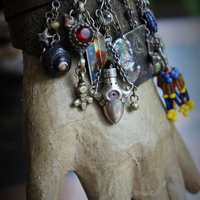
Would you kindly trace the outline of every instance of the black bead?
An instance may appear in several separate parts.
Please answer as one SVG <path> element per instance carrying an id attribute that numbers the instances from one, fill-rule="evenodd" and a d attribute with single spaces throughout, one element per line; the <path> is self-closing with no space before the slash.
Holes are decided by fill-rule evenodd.
<path id="1" fill-rule="evenodd" d="M 52 48 L 47 48 L 45 52 L 43 53 L 42 58 L 43 65 L 45 69 L 46 69 L 48 73 L 52 75 L 52 76 L 59 77 L 63 75 L 70 70 L 71 66 L 71 57 L 69 53 L 64 47 L 59 44 L 54 44 L 54 47 Z M 63 62 L 64 63 L 66 63 L 66 69 L 63 71 L 59 69 L 59 65 Z"/>

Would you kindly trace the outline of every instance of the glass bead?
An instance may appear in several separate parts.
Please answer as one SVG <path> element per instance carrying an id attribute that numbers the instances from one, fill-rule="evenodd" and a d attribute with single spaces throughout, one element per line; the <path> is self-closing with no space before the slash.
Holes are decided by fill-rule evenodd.
<path id="1" fill-rule="evenodd" d="M 154 35 L 158 30 L 156 19 L 152 11 L 150 10 L 148 10 L 144 12 L 145 17 L 147 21 L 147 25 L 150 31 L 151 35 Z"/>
<path id="2" fill-rule="evenodd" d="M 100 18 L 101 23 L 104 25 L 108 25 L 112 23 L 113 19 L 113 17 L 111 13 L 107 11 L 104 11 L 102 16 Z"/>

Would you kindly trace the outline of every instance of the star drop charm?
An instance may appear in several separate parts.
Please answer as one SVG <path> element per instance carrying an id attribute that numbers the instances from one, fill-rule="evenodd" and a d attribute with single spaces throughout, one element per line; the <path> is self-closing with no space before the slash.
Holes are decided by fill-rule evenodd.
<path id="1" fill-rule="evenodd" d="M 38 34 L 39 38 L 39 41 L 43 42 L 47 45 L 45 46 L 49 46 L 49 39 L 53 37 L 49 34 L 47 27 L 43 32 Z"/>

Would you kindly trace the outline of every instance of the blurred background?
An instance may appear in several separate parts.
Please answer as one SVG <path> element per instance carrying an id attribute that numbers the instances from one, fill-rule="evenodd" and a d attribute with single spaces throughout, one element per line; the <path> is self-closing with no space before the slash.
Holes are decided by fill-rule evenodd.
<path id="1" fill-rule="evenodd" d="M 178 120 L 175 124 L 178 129 L 190 152 L 199 171 L 200 172 L 200 96 L 200 92 L 199 88 L 200 84 L 200 6 L 200 0 L 150 0 L 151 7 L 158 21 L 159 35 L 164 39 L 169 62 L 172 67 L 177 67 L 182 73 L 186 83 L 190 96 L 196 104 L 194 110 L 189 112 L 189 116 L 186 118 L 179 114 Z M 0 200 L 25 200 L 25 192 L 26 172 L 25 155 L 23 141 L 22 108 L 22 85 L 23 77 L 22 52 L 13 48 L 10 43 L 10 39 L 7 25 L 4 19 L 2 11 L 4 6 L 0 0 L 0 106 L 0 193 Z M 61 200 L 87 200 L 83 190 L 76 176 L 69 172 L 63 183 Z M 193 195 L 186 192 L 188 200 L 200 200 L 200 194 Z M 162 91 L 158 90 L 159 94 Z"/>

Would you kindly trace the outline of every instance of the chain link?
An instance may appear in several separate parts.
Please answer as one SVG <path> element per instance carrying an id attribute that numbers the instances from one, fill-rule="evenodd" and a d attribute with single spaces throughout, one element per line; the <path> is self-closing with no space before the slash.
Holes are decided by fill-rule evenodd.
<path id="1" fill-rule="evenodd" d="M 51 27 L 51 23 L 54 21 L 56 21 L 59 15 L 58 9 L 60 8 L 60 2 L 58 0 L 54 0 L 53 2 L 52 0 L 52 6 L 51 11 L 49 11 L 45 14 L 46 20 L 45 28 L 48 29 L 49 34 L 53 37 L 50 38 L 52 39 L 50 43 L 50 44 L 53 49 L 53 44 L 56 43 L 58 43 L 60 40 L 60 35 L 59 35 L 57 30 L 56 29 L 53 35 L 53 31 Z M 44 52 L 46 48 L 42 44 L 43 48 L 43 52 Z"/>
<path id="2" fill-rule="evenodd" d="M 96 27 L 94 19 L 91 17 L 89 11 L 85 9 L 84 13 L 83 14 L 83 15 L 85 18 L 88 24 L 91 25 L 92 28 L 96 31 L 100 30 Z"/>

